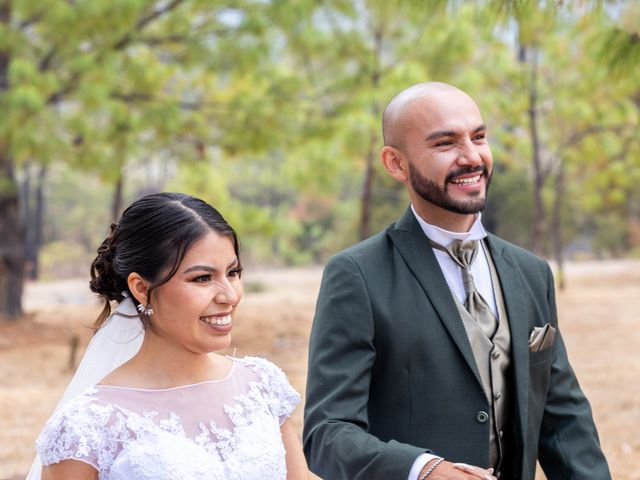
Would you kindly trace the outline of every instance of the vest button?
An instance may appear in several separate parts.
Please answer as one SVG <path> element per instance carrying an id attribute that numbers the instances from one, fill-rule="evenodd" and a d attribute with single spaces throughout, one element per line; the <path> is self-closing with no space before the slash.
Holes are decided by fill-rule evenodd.
<path id="1" fill-rule="evenodd" d="M 496 359 L 500 357 L 500 351 L 496 349 L 494 349 L 491 353 L 492 358 L 495 359 Z"/>
<path id="2" fill-rule="evenodd" d="M 480 423 L 485 423 L 488 421 L 489 417 L 488 413 L 484 411 L 480 411 L 477 413 L 476 420 Z"/>

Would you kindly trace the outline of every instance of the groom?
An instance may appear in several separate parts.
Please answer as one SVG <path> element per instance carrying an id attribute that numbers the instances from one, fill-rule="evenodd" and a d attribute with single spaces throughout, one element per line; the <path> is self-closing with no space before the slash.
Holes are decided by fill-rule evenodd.
<path id="1" fill-rule="evenodd" d="M 305 414 L 304 446 L 311 470 L 327 480 L 428 480 L 493 478 L 513 480 L 534 480 L 537 459 L 549 480 L 610 480 L 610 474 L 600 446 L 588 403 L 571 368 L 557 322 L 553 280 L 548 264 L 533 255 L 486 232 L 480 220 L 494 166 L 486 128 L 476 103 L 460 89 L 441 83 L 425 83 L 412 86 L 392 99 L 383 115 L 384 144 L 380 157 L 388 174 L 405 185 L 412 203 L 397 222 L 379 234 L 332 257 L 325 269 L 310 341 L 309 368 Z"/>

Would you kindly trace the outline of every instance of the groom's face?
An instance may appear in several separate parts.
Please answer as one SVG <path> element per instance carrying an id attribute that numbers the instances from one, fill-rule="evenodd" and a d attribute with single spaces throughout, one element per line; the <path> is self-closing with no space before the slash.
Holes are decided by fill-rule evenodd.
<path id="1" fill-rule="evenodd" d="M 487 137 L 487 130 L 475 102 L 463 92 L 453 90 L 431 95 L 415 100 L 410 107 L 409 119 L 402 148 L 408 165 L 408 187 L 413 198 L 449 212 L 461 214 L 475 214 L 485 207 L 493 166 L 493 160 Z"/>

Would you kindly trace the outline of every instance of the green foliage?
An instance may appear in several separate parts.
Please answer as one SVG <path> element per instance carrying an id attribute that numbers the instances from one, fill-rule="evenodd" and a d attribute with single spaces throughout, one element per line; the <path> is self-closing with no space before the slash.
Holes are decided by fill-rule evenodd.
<path id="1" fill-rule="evenodd" d="M 629 250 L 629 234 L 628 225 L 623 217 L 612 215 L 603 215 L 594 217 L 593 232 L 593 247 L 595 251 L 605 255 L 617 257 L 622 255 Z"/>
<path id="2" fill-rule="evenodd" d="M 521 54 L 539 54 L 538 100 L 544 176 L 543 195 L 547 212 L 554 208 L 554 183 L 561 166 L 569 173 L 562 203 L 566 242 L 588 236 L 596 249 L 618 252 L 636 246 L 626 230 L 639 216 L 640 147 L 637 132 L 640 118 L 638 2 L 623 2 L 619 8 L 608 8 L 600 2 L 461 1 L 305 0 L 243 0 L 230 4 L 216 0 L 97 0 L 76 2 L 23 0 L 12 3 L 11 22 L 0 26 L 0 51 L 9 55 L 8 88 L 0 92 L 0 146 L 18 164 L 39 162 L 53 166 L 46 192 L 48 201 L 46 242 L 66 242 L 90 251 L 100 241 L 109 220 L 110 191 L 120 178 L 125 179 L 125 202 L 152 190 L 178 190 L 197 195 L 215 205 L 240 233 L 246 259 L 294 264 L 323 261 L 328 255 L 358 239 L 366 168 L 373 168 L 370 231 L 375 232 L 396 219 L 408 202 L 402 186 L 385 174 L 376 155 L 382 145 L 379 122 L 384 105 L 403 88 L 428 79 L 457 84 L 477 99 L 486 121 L 497 167 L 485 220 L 493 230 L 522 245 L 529 245 L 532 219 L 531 143 L 528 131 L 530 72 Z M 593 219 L 612 214 L 611 225 Z M 0 177 L 4 190 L 17 187 Z"/>
<path id="3" fill-rule="evenodd" d="M 44 243 L 60 242 L 82 247 L 84 253 L 94 254 L 99 244 L 103 241 L 107 234 L 110 221 L 109 215 L 110 187 L 90 173 L 80 173 L 58 163 L 48 171 L 48 182 L 46 186 L 45 193 L 47 200 L 45 207 L 45 215 L 48 220 L 44 226 Z M 89 264 L 85 263 L 85 272 Z"/>
<path id="4" fill-rule="evenodd" d="M 95 257 L 95 255 L 86 251 L 83 245 L 77 244 L 67 241 L 54 241 L 46 244 L 40 252 L 39 260 L 40 264 L 40 279 L 45 281 L 73 277 L 84 277 L 88 275 L 88 267 Z"/>
<path id="5" fill-rule="evenodd" d="M 623 3 L 617 24 L 609 25 L 597 32 L 596 48 L 598 56 L 609 68 L 612 73 L 617 76 L 637 77 L 640 72 L 640 3 L 628 1 Z"/>
<path id="6" fill-rule="evenodd" d="M 511 168 L 498 166 L 491 181 L 489 200 L 487 209 L 483 214 L 483 223 L 488 230 L 506 238 L 526 249 L 531 247 L 531 232 L 530 228 L 533 218 L 533 213 L 531 199 L 531 192 L 532 186 L 525 169 L 521 168 Z"/>

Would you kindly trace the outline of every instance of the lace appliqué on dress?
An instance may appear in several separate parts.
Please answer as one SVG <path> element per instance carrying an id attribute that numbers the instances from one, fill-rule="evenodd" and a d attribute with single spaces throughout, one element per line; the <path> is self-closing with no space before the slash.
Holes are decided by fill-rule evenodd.
<path id="1" fill-rule="evenodd" d="M 44 466 L 65 459 L 75 459 L 84 461 L 102 472 L 101 465 L 110 465 L 119 452 L 119 444 L 129 441 L 132 433 L 125 427 L 126 421 L 123 415 L 116 412 L 114 405 L 101 405 L 94 402 L 92 396 L 98 391 L 92 387 L 86 392 L 70 402 L 67 407 L 57 412 L 46 424 L 36 443 Z"/>
<path id="2" fill-rule="evenodd" d="M 223 406 L 224 417 L 202 415 L 191 439 L 182 420 L 190 412 L 165 411 L 146 410 L 143 404 L 138 412 L 114 402 L 102 402 L 99 387 L 93 387 L 55 414 L 47 424 L 36 443 L 44 466 L 67 459 L 76 459 L 88 463 L 98 470 L 101 479 L 117 480 L 122 479 L 179 479 L 246 480 L 255 478 L 286 479 L 285 453 L 279 428 L 300 401 L 300 397 L 289 384 L 283 372 L 270 362 L 259 358 L 234 359 L 234 369 L 243 370 L 232 374 L 246 377 L 248 381 L 239 383 L 243 389 L 232 396 L 233 402 Z M 214 401 L 215 396 L 207 389 L 218 388 L 216 382 L 205 382 L 179 394 L 199 398 L 198 406 Z"/>

